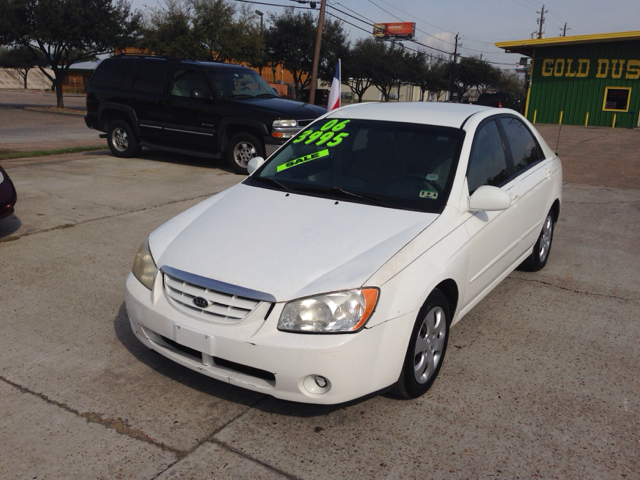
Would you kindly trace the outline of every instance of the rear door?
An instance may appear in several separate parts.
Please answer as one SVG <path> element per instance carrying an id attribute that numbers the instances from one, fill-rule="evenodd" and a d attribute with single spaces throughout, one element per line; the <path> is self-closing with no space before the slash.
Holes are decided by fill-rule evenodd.
<path id="1" fill-rule="evenodd" d="M 198 68 L 192 66 L 176 65 L 170 75 L 167 94 L 164 101 L 164 129 L 167 141 L 181 147 L 202 149 L 203 147 L 210 148 L 214 147 L 215 129 L 212 119 L 211 111 L 214 101 L 207 83 L 204 77 Z"/>
<path id="2" fill-rule="evenodd" d="M 518 249 L 519 255 L 523 254 L 535 244 L 542 227 L 542 223 L 548 212 L 546 211 L 552 191 L 552 158 L 546 159 L 541 148 L 528 128 L 520 119 L 510 116 L 502 116 L 498 121 L 505 143 L 508 152 L 513 162 L 513 183 L 514 205 L 518 213 L 514 219 L 518 229 L 521 233 L 521 244 Z"/>
<path id="3" fill-rule="evenodd" d="M 162 129 L 164 121 L 164 108 L 163 104 L 166 79 L 169 68 L 169 64 L 166 60 L 149 58 L 144 60 L 137 73 L 132 86 L 134 107 L 137 115 L 142 139 L 157 143 L 162 143 L 165 138 Z"/>

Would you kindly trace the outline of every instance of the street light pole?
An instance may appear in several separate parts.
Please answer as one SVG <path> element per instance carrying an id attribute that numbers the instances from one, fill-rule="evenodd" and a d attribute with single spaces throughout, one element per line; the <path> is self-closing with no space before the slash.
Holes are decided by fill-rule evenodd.
<path id="1" fill-rule="evenodd" d="M 318 26 L 315 47 L 311 81 L 309 99 L 309 103 L 314 104 L 315 102 L 315 98 L 317 79 L 318 67 L 320 52 L 322 36 L 324 21 L 325 10 L 326 6 L 326 0 L 321 0 L 321 6 L 319 14 L 318 22 Z"/>
<path id="2" fill-rule="evenodd" d="M 259 10 L 255 10 L 255 14 L 256 14 L 261 17 L 260 18 L 260 31 L 262 38 L 263 36 L 262 40 L 264 41 L 264 35 L 263 37 L 264 32 L 263 27 L 263 17 L 264 13 Z M 262 76 L 263 60 L 262 54 L 261 57 L 259 68 L 259 75 Z M 274 83 L 275 81 L 275 74 L 274 76 Z"/>

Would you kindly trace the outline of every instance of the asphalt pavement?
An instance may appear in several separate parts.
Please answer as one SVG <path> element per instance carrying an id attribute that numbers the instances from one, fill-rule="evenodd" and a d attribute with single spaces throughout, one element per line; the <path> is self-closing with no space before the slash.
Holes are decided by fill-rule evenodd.
<path id="1" fill-rule="evenodd" d="M 197 478 L 454 478 L 521 478 L 640 479 L 640 216 L 639 148 L 640 131 L 563 128 L 559 150 L 566 152 L 564 200 L 548 265 L 541 273 L 514 272 L 452 329 L 449 349 L 439 378 L 425 397 L 403 402 L 385 394 L 334 407 L 310 406 L 280 401 L 201 376 L 145 349 L 130 331 L 123 300 L 124 281 L 138 246 L 148 233 L 183 210 L 242 180 L 214 162 L 144 150 L 141 159 L 116 159 L 105 151 L 1 161 L 19 190 L 15 215 L 0 222 L 0 444 L 2 478 Z M 539 126 L 553 148 L 558 127 Z M 10 123 L 5 116 L 17 110 L 0 108 L 0 128 Z"/>

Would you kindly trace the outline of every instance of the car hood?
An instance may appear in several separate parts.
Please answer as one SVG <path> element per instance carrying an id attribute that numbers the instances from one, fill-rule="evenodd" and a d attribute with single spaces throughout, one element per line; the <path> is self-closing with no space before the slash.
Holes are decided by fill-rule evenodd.
<path id="1" fill-rule="evenodd" d="M 436 214 L 407 211 L 295 194 L 240 184 L 204 202 L 163 225 L 150 236 L 150 247 L 159 268 L 169 267 L 234 285 L 270 294 L 280 301 L 331 291 L 362 287 L 366 280 L 398 251 L 437 218 Z"/>
<path id="2" fill-rule="evenodd" d="M 238 108 L 245 110 L 250 110 L 275 116 L 277 118 L 310 119 L 314 119 L 326 113 L 326 109 L 306 103 L 275 97 L 266 97 L 264 98 L 252 98 L 228 99 L 229 103 Z"/>

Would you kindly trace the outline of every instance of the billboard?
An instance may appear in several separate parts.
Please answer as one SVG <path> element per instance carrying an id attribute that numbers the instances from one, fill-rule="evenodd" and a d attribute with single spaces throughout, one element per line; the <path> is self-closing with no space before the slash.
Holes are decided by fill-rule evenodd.
<path id="1" fill-rule="evenodd" d="M 394 39 L 412 39 L 415 35 L 415 23 L 411 22 L 397 22 L 393 23 L 376 23 L 373 27 L 373 35 L 375 38 Z"/>

